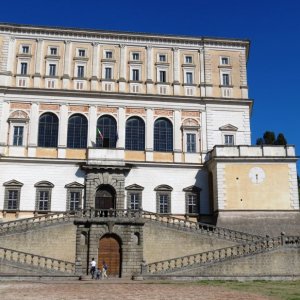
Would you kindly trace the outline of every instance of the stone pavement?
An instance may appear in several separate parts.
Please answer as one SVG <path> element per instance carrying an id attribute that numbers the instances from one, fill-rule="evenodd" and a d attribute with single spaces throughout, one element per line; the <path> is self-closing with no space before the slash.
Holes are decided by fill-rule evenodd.
<path id="1" fill-rule="evenodd" d="M 20 299 L 25 300 L 33 299 L 46 300 L 69 300 L 80 300 L 99 299 L 114 300 L 118 299 L 127 300 L 134 300 L 138 299 L 147 300 L 184 300 L 188 299 L 219 300 L 266 300 L 271 298 L 256 295 L 243 292 L 233 291 L 219 287 L 215 287 L 207 285 L 202 286 L 189 282 L 172 282 L 172 284 L 151 282 L 140 282 L 125 280 L 110 279 L 106 280 L 66 281 L 51 281 L 28 282 L 24 281 L 4 281 L 0 282 L 0 298 L 4 300 L 16 300 Z"/>

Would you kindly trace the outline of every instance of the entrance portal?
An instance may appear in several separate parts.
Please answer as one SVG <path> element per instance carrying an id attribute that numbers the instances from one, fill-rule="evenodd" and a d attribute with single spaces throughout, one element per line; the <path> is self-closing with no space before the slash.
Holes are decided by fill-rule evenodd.
<path id="1" fill-rule="evenodd" d="M 103 262 L 105 261 L 108 266 L 108 270 L 107 272 L 108 276 L 119 277 L 121 277 L 121 248 L 120 243 L 116 236 L 111 234 L 108 234 L 104 236 L 99 240 L 98 263 L 99 268 L 102 269 Z"/>
<path id="2" fill-rule="evenodd" d="M 115 209 L 115 190 L 109 185 L 101 185 L 98 189 L 96 193 L 95 200 L 95 209 L 103 210 L 104 209 Z"/>

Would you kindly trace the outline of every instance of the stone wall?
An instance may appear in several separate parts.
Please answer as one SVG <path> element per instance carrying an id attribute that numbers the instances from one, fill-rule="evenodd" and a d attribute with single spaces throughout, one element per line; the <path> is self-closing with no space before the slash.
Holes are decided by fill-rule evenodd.
<path id="1" fill-rule="evenodd" d="M 144 228 L 144 259 L 146 263 L 150 263 L 167 259 L 203 252 L 214 249 L 222 248 L 237 244 L 237 242 L 230 241 L 216 238 L 215 236 L 208 236 L 204 234 L 202 235 L 198 233 L 187 232 L 174 229 L 152 222 L 146 222 Z"/>
<path id="2" fill-rule="evenodd" d="M 50 257 L 71 262 L 75 262 L 76 238 L 76 226 L 72 223 L 66 223 L 46 227 L 34 228 L 33 230 L 29 230 L 25 232 L 20 232 L 18 233 L 0 236 L 0 243 L 1 247 L 9 248 L 15 250 L 26 252 L 38 255 Z"/>

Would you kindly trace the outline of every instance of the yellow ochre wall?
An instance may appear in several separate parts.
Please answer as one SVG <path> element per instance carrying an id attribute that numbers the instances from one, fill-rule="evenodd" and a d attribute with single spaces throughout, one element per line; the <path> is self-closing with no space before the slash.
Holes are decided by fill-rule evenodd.
<path id="1" fill-rule="evenodd" d="M 224 186 L 226 190 L 225 193 L 225 210 L 238 210 L 242 209 L 249 210 L 262 210 L 266 209 L 279 210 L 291 210 L 292 208 L 290 204 L 289 181 L 289 173 L 288 164 L 225 164 L 224 173 Z M 253 183 L 249 176 L 249 171 L 254 167 L 262 168 L 265 174 L 265 179 L 260 183 Z"/>

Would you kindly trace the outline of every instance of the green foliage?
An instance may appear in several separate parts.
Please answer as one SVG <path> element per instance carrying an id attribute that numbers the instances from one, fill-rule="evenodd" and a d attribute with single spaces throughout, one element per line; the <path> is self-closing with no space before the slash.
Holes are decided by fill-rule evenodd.
<path id="1" fill-rule="evenodd" d="M 287 141 L 282 132 L 277 135 L 277 138 L 275 138 L 275 133 L 271 131 L 266 131 L 263 136 L 262 138 L 258 138 L 256 142 L 256 145 L 287 145 Z"/>

